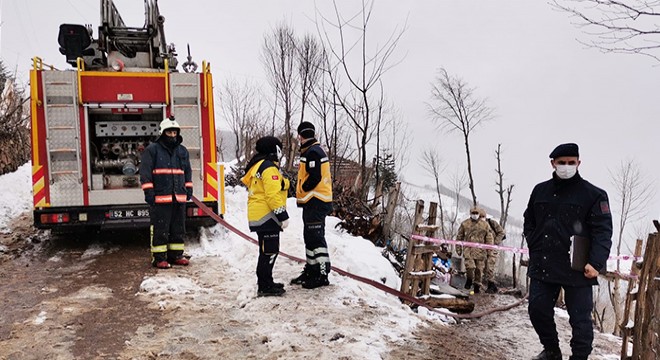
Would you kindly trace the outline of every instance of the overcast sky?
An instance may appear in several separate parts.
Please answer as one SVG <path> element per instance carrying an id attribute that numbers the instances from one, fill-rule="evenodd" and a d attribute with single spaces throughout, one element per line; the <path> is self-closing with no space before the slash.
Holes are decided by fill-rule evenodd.
<path id="1" fill-rule="evenodd" d="M 384 79 L 385 92 L 411 130 L 414 138 L 405 177 L 410 182 L 431 183 L 416 160 L 424 148 L 434 146 L 440 151 L 449 172 L 466 163 L 461 135 L 439 133 L 424 104 L 430 100 L 430 83 L 440 67 L 465 81 L 495 109 L 496 119 L 477 129 L 471 139 L 478 200 L 492 207 L 499 206 L 495 191 L 494 152 L 498 143 L 502 144 L 506 182 L 515 184 L 511 215 L 520 219 L 533 185 L 550 177 L 549 153 L 558 143 L 575 142 L 580 145 L 583 177 L 608 191 L 612 200 L 616 197 L 609 172 L 628 159 L 634 159 L 657 188 L 660 175 L 658 164 L 660 124 L 660 64 L 641 56 L 603 54 L 596 50 L 584 48 L 576 39 L 587 39 L 566 14 L 555 10 L 544 1 L 422 1 L 378 0 L 374 9 L 372 39 L 382 44 L 394 28 L 407 22 L 407 28 L 394 57 L 402 60 Z M 185 44 L 190 43 L 195 61 L 211 61 L 216 88 L 227 78 L 266 82 L 259 56 L 263 35 L 284 19 L 299 33 L 314 32 L 314 1 L 254 0 L 232 1 L 160 0 L 161 15 L 166 16 L 165 29 L 167 41 L 177 44 L 180 63 L 185 61 Z M 1 55 L 6 64 L 17 69 L 20 78 L 26 79 L 31 57 L 37 55 L 60 68 L 67 67 L 57 45 L 58 26 L 62 23 L 92 23 L 96 35 L 99 19 L 99 2 L 90 0 L 2 0 L 2 24 Z M 144 21 L 142 0 L 115 0 L 127 25 L 141 26 Z M 660 195 L 649 208 L 649 219 L 660 217 Z M 317 1 L 315 5 L 330 16 L 330 1 Z M 340 9 L 358 1 L 339 1 Z"/>

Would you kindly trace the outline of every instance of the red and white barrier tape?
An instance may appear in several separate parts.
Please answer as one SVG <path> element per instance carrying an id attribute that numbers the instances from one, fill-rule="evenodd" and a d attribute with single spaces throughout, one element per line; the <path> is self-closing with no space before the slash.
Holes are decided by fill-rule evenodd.
<path id="1" fill-rule="evenodd" d="M 527 299 L 527 295 L 514 303 L 505 306 L 476 313 L 466 314 L 458 314 L 437 309 L 427 304 L 423 301 L 410 295 L 389 287 L 382 283 L 350 273 L 331 265 L 331 269 L 339 274 L 353 279 L 372 286 L 392 295 L 399 297 L 399 299 L 424 307 L 433 312 L 450 317 L 462 319 L 479 318 L 497 311 L 504 311 L 519 305 Z M 258 241 L 249 236 L 227 222 L 198 199 L 193 196 L 192 201 L 207 215 L 213 219 L 218 223 L 239 236 L 248 241 L 258 245 Z M 305 264 L 306 260 L 281 252 L 278 254 L 293 261 Z"/>
<path id="2" fill-rule="evenodd" d="M 530 249 L 524 248 L 519 248 L 506 246 L 486 244 L 453 240 L 430 238 L 425 236 L 417 235 L 412 235 L 411 238 L 417 240 L 425 242 L 442 244 L 443 243 L 463 246 L 468 247 L 484 249 L 489 250 L 499 250 L 523 254 L 528 254 Z M 608 260 L 642 260 L 644 257 L 638 257 L 631 255 L 613 255 L 608 257 Z"/>

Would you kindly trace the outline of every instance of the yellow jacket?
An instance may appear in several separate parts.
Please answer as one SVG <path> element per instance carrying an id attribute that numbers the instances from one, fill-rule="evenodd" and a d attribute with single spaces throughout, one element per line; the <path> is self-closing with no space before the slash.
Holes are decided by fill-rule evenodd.
<path id="1" fill-rule="evenodd" d="M 328 157 L 318 142 L 310 139 L 309 143 L 304 144 L 301 153 L 296 189 L 297 204 L 302 207 L 312 199 L 317 199 L 325 203 L 332 203 L 332 182 L 330 168 L 330 163 Z"/>
<path id="2" fill-rule="evenodd" d="M 281 223 L 289 218 L 286 208 L 287 191 L 290 185 L 289 180 L 284 178 L 277 167 L 272 161 L 266 160 L 261 160 L 256 163 L 249 169 L 241 180 L 248 187 L 248 218 L 249 226 L 251 231 L 258 231 L 281 230 Z"/>

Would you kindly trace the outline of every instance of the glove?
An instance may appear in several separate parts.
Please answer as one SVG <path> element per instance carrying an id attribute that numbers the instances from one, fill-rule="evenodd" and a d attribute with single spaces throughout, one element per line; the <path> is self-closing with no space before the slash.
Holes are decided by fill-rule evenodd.
<path id="1" fill-rule="evenodd" d="M 186 196 L 187 201 L 190 201 L 192 198 L 193 193 L 193 189 L 191 188 L 186 188 L 187 198 Z"/>
<path id="2" fill-rule="evenodd" d="M 147 191 L 149 192 L 145 192 L 145 202 L 151 206 L 154 206 L 155 204 L 155 195 L 153 191 Z"/>
<path id="3" fill-rule="evenodd" d="M 287 228 L 289 224 L 289 220 L 287 219 L 288 220 L 284 220 L 281 224 L 282 231 L 283 230 Z"/>
<path id="4" fill-rule="evenodd" d="M 290 186 L 290 181 L 288 179 L 284 178 L 281 181 L 281 190 L 284 191 L 288 190 Z"/>

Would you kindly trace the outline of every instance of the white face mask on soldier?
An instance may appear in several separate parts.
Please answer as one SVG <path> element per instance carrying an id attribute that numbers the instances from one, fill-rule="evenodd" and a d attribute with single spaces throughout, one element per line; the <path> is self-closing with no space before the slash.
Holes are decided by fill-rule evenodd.
<path id="1" fill-rule="evenodd" d="M 577 170 L 577 165 L 556 165 L 556 172 L 557 176 L 561 179 L 569 179 L 573 177 L 576 174 Z"/>
<path id="2" fill-rule="evenodd" d="M 477 214 L 471 214 L 471 216 L 470 216 L 472 220 L 477 220 L 479 219 L 479 215 Z"/>

